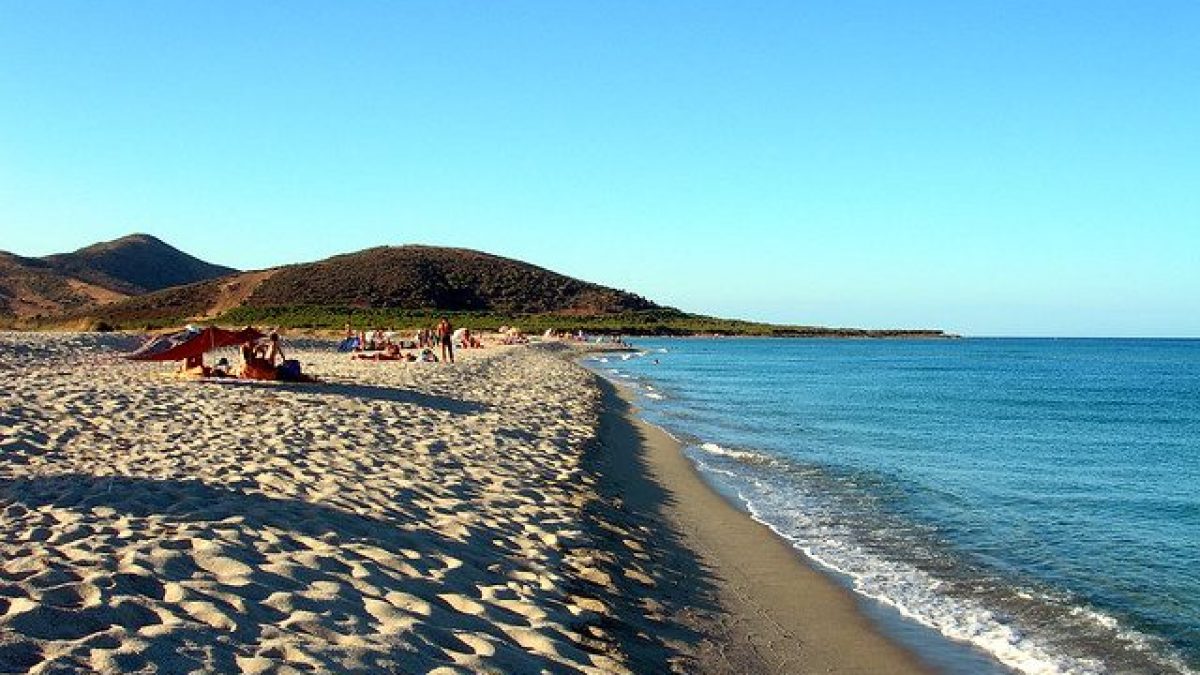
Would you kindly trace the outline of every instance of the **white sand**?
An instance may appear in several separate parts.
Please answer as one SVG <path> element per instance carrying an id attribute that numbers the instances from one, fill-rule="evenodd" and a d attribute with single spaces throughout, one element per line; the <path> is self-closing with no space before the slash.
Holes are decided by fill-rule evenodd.
<path id="1" fill-rule="evenodd" d="M 190 672 L 400 671 L 609 672 L 627 669 L 626 640 L 611 635 L 614 574 L 652 586 L 654 581 L 619 560 L 596 565 L 581 513 L 594 498 L 593 477 L 580 463 L 595 434 L 600 397 L 587 372 L 563 360 L 525 347 L 468 352 L 458 365 L 355 362 L 316 343 L 298 353 L 306 371 L 331 382 L 322 386 L 174 381 L 156 375 L 170 366 L 124 362 L 114 356 L 136 344 L 121 336 L 0 333 L 0 671 Z M 616 528 L 631 549 L 651 546 Z"/>

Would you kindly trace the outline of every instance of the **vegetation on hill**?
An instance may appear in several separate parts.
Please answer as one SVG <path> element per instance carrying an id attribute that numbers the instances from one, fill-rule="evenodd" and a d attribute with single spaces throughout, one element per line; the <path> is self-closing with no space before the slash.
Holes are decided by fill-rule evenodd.
<path id="1" fill-rule="evenodd" d="M 282 316 L 278 324 L 324 326 L 341 325 L 342 319 L 329 318 L 368 308 L 396 317 L 423 316 L 435 312 L 471 313 L 490 317 L 559 316 L 556 326 L 565 321 L 581 322 L 588 317 L 665 310 L 636 294 L 588 283 L 523 262 L 464 249 L 406 246 L 375 248 L 311 263 L 293 265 L 262 272 L 248 272 L 132 297 L 116 303 L 71 313 L 67 318 L 73 322 L 90 317 L 117 326 L 159 326 L 215 317 L 238 324 L 246 317 Z"/>
<path id="2" fill-rule="evenodd" d="M 134 296 L 118 302 L 64 313 L 62 319 L 73 322 L 88 318 L 95 319 L 114 326 L 132 328 L 180 325 L 206 315 L 220 284 L 221 280 L 211 280 L 170 288 L 149 294 Z"/>
<path id="3" fill-rule="evenodd" d="M 193 302 L 197 295 L 190 289 L 185 293 L 169 292 L 140 297 L 106 307 L 100 312 L 78 313 L 69 317 L 68 325 L 98 325 L 117 329 L 154 330 L 194 323 L 239 326 L 245 325 L 340 331 L 349 323 L 354 330 L 388 329 L 404 331 L 433 326 L 444 315 L 456 326 L 486 331 L 508 326 L 518 328 L 531 336 L 548 330 L 614 335 L 656 335 L 673 336 L 706 335 L 791 337 L 853 337 L 876 338 L 917 337 L 945 337 L 940 330 L 872 330 L 767 324 L 691 314 L 668 308 L 589 315 L 556 313 L 524 314 L 452 310 L 296 305 L 265 307 L 239 306 L 217 315 L 196 321 L 202 313 Z M 201 288 L 218 282 L 205 282 L 194 287 Z"/>
<path id="4" fill-rule="evenodd" d="M 666 308 L 586 315 L 553 313 L 532 314 L 375 308 L 291 306 L 269 308 L 240 307 L 217 317 L 214 321 L 230 325 L 265 325 L 298 328 L 339 330 L 348 323 L 356 330 L 386 329 L 409 330 L 432 326 L 444 315 L 456 326 L 464 326 L 476 330 L 494 330 L 505 326 L 518 328 L 528 334 L 539 334 L 548 330 L 614 335 L 728 335 L 790 337 L 945 337 L 940 330 L 870 330 L 805 326 L 786 326 L 696 315 Z"/>
<path id="5" fill-rule="evenodd" d="M 263 308 L 290 305 L 325 306 L 343 305 L 382 308 L 429 309 L 507 313 L 577 312 L 585 315 L 656 309 L 657 305 L 637 295 L 577 280 L 524 262 L 464 249 L 416 246 L 374 248 L 307 264 L 284 267 L 261 284 L 245 301 L 247 307 Z"/>
<path id="6" fill-rule="evenodd" d="M 348 322 L 356 329 L 410 330 L 431 325 L 446 315 L 457 325 L 485 331 L 513 325 L 532 335 L 549 329 L 609 334 L 676 335 L 702 334 L 829 337 L 941 337 L 940 331 L 882 331 L 765 324 L 695 315 L 660 306 L 636 294 L 578 280 L 524 262 L 464 249 L 412 246 L 373 248 L 320 261 L 255 272 L 238 273 L 175 286 L 100 305 L 75 296 L 82 284 L 93 296 L 102 283 L 130 292 L 173 281 L 180 269 L 186 277 L 229 271 L 185 255 L 151 237 L 137 235 L 42 260 L 0 256 L 0 279 L 7 261 L 20 270 L 42 270 L 45 275 L 22 282 L 56 303 L 60 311 L 48 316 L 26 315 L 25 327 L 90 326 L 138 330 L 164 328 L 192 322 L 341 330 Z M 0 283 L 0 302 L 5 301 L 5 286 Z"/>

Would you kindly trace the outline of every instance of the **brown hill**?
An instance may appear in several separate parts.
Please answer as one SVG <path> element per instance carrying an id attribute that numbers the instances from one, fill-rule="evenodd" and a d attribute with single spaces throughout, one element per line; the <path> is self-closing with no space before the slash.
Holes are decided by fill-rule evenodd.
<path id="1" fill-rule="evenodd" d="M 801 337 L 947 337 L 939 330 L 871 330 L 809 326 L 783 326 L 695 315 L 658 305 L 638 295 L 572 278 L 528 263 L 466 249 L 411 245 L 373 248 L 320 261 L 230 275 L 143 294 L 98 307 L 88 306 L 25 325 L 103 325 L 122 328 L 163 327 L 198 320 L 214 320 L 227 323 L 338 329 L 347 321 L 365 325 L 409 328 L 427 324 L 443 313 L 457 314 L 456 323 L 484 331 L 515 323 L 533 334 L 548 329 L 620 334 L 709 335 L 759 335 Z M 49 267 L 50 262 L 22 259 L 23 269 Z"/>
<path id="2" fill-rule="evenodd" d="M 314 262 L 239 274 L 133 297 L 88 314 L 121 324 L 169 319 L 209 318 L 236 308 L 263 309 L 278 307 L 335 307 L 487 312 L 502 314 L 556 314 L 595 315 L 662 309 L 641 296 L 568 277 L 528 263 L 466 249 L 412 245 L 396 247 L 379 247 Z"/>
<path id="3" fill-rule="evenodd" d="M 655 304 L 639 296 L 572 278 L 528 263 L 466 249 L 410 245 L 398 247 L 378 247 L 309 264 L 285 267 L 262 282 L 244 303 L 252 308 L 286 305 L 352 306 L 463 311 L 484 311 L 513 314 L 559 312 L 574 312 L 594 314 L 657 308 Z"/>
<path id="4" fill-rule="evenodd" d="M 144 234 L 133 234 L 113 241 L 94 244 L 71 253 L 47 256 L 45 260 L 65 274 L 102 286 L 125 291 L 129 296 L 228 275 L 237 271 L 233 268 L 212 264 L 185 253 L 152 236 Z"/>
<path id="5" fill-rule="evenodd" d="M 44 260 L 18 256 L 0 251 L 0 316 L 25 317 L 53 314 L 93 306 L 99 302 L 117 300 L 128 296 L 117 292 L 65 276 Z"/>
<path id="6" fill-rule="evenodd" d="M 0 252 L 0 316 L 23 318 L 83 311 L 96 306 L 152 291 L 227 275 L 237 270 L 211 264 L 189 255 L 149 235 L 135 234 L 112 241 L 100 243 L 69 253 L 33 258 Z"/>

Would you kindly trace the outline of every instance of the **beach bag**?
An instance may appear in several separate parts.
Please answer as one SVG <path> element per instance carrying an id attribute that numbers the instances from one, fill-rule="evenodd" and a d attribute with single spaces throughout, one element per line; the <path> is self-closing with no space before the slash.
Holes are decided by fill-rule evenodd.
<path id="1" fill-rule="evenodd" d="M 299 360 L 285 360 L 279 365 L 277 373 L 280 380 L 291 381 L 296 381 L 300 379 L 301 371 L 301 366 Z"/>

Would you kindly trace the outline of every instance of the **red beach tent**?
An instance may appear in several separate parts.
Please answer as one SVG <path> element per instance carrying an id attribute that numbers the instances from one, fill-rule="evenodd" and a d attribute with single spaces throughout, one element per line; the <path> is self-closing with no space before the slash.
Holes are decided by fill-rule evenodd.
<path id="1" fill-rule="evenodd" d="M 199 330 L 190 329 L 171 334 L 158 336 L 150 340 L 140 348 L 125 357 L 129 359 L 143 361 L 176 361 L 199 357 L 209 351 L 257 340 L 266 335 L 250 327 L 235 331 L 212 327 L 207 327 Z"/>

